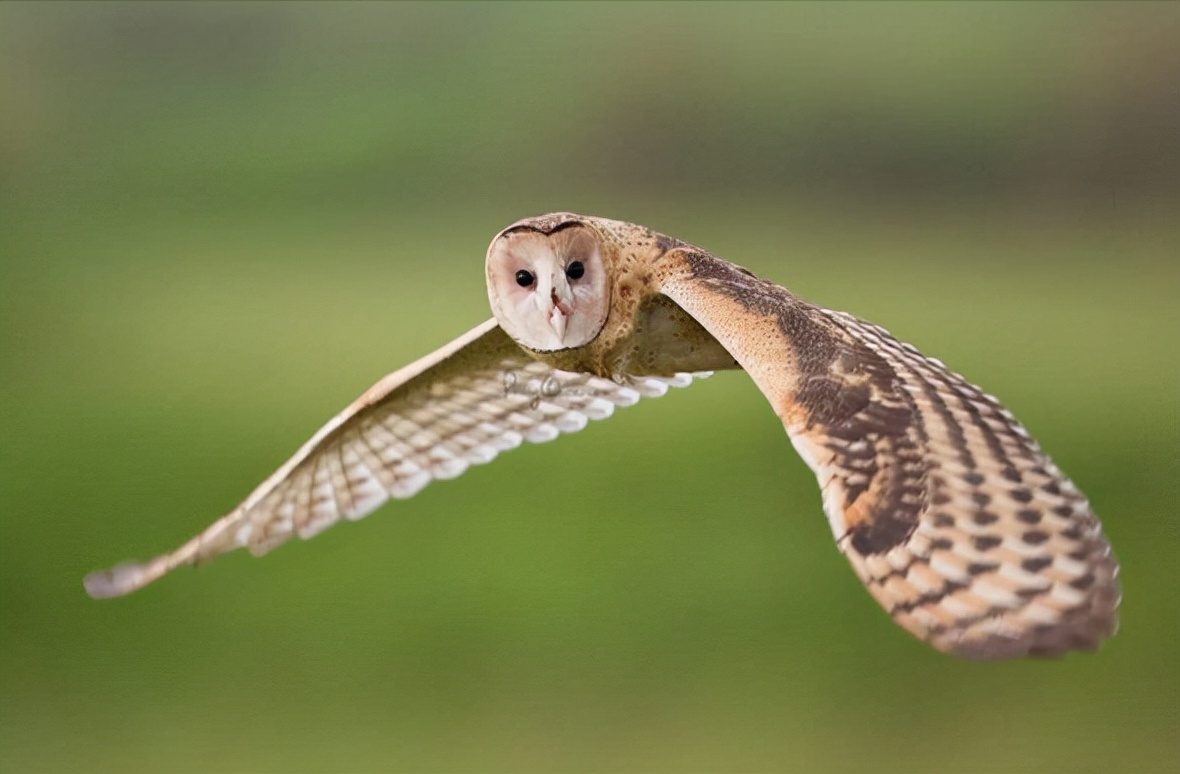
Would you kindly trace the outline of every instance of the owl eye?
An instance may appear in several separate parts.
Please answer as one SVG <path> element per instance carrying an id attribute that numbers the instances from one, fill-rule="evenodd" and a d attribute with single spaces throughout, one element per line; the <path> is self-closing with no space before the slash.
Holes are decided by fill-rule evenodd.
<path id="1" fill-rule="evenodd" d="M 535 279 L 533 273 L 523 269 L 516 272 L 515 277 L 516 283 L 522 287 L 528 287 L 533 284 Z"/>
<path id="2" fill-rule="evenodd" d="M 582 278 L 584 275 L 585 269 L 583 263 L 579 261 L 573 261 L 566 267 L 566 275 L 571 280 L 576 280 Z"/>

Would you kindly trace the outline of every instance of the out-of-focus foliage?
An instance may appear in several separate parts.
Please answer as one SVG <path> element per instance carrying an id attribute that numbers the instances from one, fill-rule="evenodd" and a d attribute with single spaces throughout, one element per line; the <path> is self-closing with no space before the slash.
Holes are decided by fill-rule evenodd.
<path id="1" fill-rule="evenodd" d="M 16 4 L 0 5 L 0 771 L 697 771 L 1050 772 L 1176 771 L 1180 765 L 1180 486 L 1180 270 L 1180 7 L 1175 4 Z M 559 208 L 633 220 L 699 244 L 818 301 L 877 320 L 1003 398 L 1091 498 L 1123 562 L 1124 630 L 1099 653 L 1050 662 L 969 664 L 936 654 L 895 628 L 861 588 L 832 544 L 813 480 L 748 378 L 731 373 L 638 407 L 557 443 L 523 449 L 366 519 L 256 561 L 242 554 L 178 575 L 128 599 L 94 603 L 80 589 L 85 571 L 173 546 L 232 506 L 324 420 L 378 377 L 486 318 L 481 261 L 488 238 L 513 219 Z"/>

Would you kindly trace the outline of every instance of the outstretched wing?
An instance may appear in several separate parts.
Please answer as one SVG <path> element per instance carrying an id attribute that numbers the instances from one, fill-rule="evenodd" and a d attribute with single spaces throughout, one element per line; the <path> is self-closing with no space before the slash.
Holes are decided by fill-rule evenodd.
<path id="1" fill-rule="evenodd" d="M 700 322 L 751 375 L 785 425 L 793 445 L 819 478 L 824 507 L 838 545 L 873 596 L 903 628 L 942 651 L 979 659 L 1061 654 L 1072 649 L 1092 650 L 1117 628 L 1118 566 L 1086 499 L 1049 459 L 1014 417 L 990 396 L 879 327 L 845 314 L 814 306 L 728 262 L 690 248 L 678 248 L 662 260 L 662 291 Z"/>
<path id="2" fill-rule="evenodd" d="M 85 589 L 94 598 L 119 596 L 141 588 L 178 566 L 195 564 L 243 546 L 259 556 L 295 535 L 307 539 L 342 519 L 356 520 L 370 513 L 390 498 L 410 498 L 432 481 L 457 477 L 472 465 L 482 464 L 525 441 L 540 443 L 583 428 L 589 420 L 608 418 L 616 407 L 632 405 L 642 396 L 662 396 L 670 386 L 687 386 L 696 374 L 638 378 L 625 385 L 587 374 L 557 370 L 532 358 L 503 332 L 493 318 L 435 352 L 382 379 L 318 431 L 297 453 L 257 488 L 238 507 L 174 551 L 144 562 L 132 562 L 86 576 Z"/>

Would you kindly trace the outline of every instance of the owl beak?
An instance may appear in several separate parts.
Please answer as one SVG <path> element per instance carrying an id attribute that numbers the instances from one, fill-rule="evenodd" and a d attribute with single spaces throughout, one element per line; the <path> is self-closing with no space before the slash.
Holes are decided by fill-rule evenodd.
<path id="1" fill-rule="evenodd" d="M 568 320 L 571 313 L 571 309 L 569 305 L 558 297 L 557 289 L 553 288 L 551 292 L 551 309 L 549 315 L 549 323 L 552 329 L 555 333 L 560 341 L 564 341 Z"/>

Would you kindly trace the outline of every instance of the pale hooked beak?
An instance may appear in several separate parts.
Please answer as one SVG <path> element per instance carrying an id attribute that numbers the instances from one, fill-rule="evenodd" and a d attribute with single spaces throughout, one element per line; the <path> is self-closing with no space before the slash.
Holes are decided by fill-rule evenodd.
<path id="1" fill-rule="evenodd" d="M 550 326 L 557 336 L 558 340 L 564 342 L 564 337 L 566 332 L 568 321 L 572 311 L 569 304 L 561 300 L 558 296 L 557 289 L 553 288 L 551 291 L 551 296 L 550 300 L 552 305 L 548 319 Z"/>

